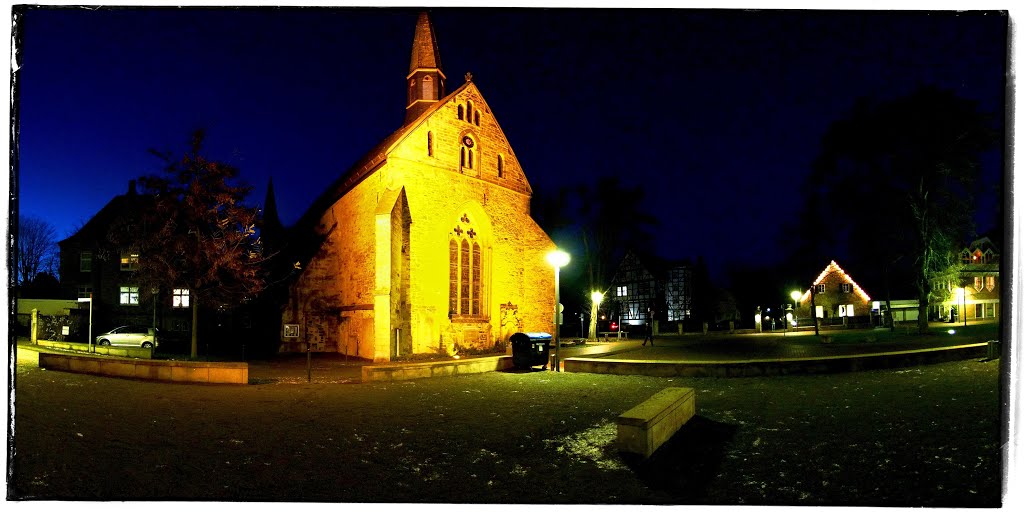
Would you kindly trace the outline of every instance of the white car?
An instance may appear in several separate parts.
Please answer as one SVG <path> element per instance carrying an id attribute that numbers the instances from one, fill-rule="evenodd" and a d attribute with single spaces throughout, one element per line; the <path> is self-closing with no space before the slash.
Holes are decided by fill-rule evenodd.
<path id="1" fill-rule="evenodd" d="M 125 346 L 147 348 L 154 348 L 157 344 L 157 336 L 150 332 L 157 332 L 154 329 L 142 326 L 120 326 L 96 337 L 96 343 L 101 346 Z"/>

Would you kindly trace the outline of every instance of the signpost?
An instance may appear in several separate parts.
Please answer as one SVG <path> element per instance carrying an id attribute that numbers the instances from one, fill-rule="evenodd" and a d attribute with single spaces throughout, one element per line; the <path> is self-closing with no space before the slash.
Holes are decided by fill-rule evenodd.
<path id="1" fill-rule="evenodd" d="M 85 302 L 89 303 L 89 322 L 88 333 L 89 353 L 93 352 L 92 321 L 92 295 L 90 292 L 89 297 L 85 298 L 78 298 L 78 302 Z"/>

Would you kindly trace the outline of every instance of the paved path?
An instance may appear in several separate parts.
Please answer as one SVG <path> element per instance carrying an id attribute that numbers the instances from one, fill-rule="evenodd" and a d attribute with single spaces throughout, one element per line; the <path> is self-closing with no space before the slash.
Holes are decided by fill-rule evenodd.
<path id="1" fill-rule="evenodd" d="M 718 334 L 692 334 L 656 337 L 654 344 L 643 347 L 640 339 L 624 339 L 610 338 L 578 345 L 568 338 L 559 349 L 561 359 L 573 357 L 610 357 L 620 359 L 660 361 L 737 361 L 756 359 L 776 359 L 807 358 L 865 354 L 959 345 L 985 340 L 978 338 L 967 341 L 962 336 L 944 336 L 946 324 L 934 324 L 933 329 L 936 334 L 925 339 L 899 337 L 896 341 L 879 341 L 826 344 L 822 343 L 809 332 L 779 334 L 771 333 L 738 335 Z M 371 363 L 361 360 L 348 359 L 339 354 L 312 354 L 308 371 L 306 354 L 281 354 L 272 359 L 248 361 L 250 381 L 256 384 L 297 384 L 309 382 L 346 384 L 360 382 L 362 367 Z M 865 339 L 874 338 L 885 340 L 888 330 L 873 331 L 865 330 L 852 332 Z M 18 339 L 19 348 L 29 348 L 28 340 Z M 31 346 L 31 350 L 44 351 L 49 349 Z"/>

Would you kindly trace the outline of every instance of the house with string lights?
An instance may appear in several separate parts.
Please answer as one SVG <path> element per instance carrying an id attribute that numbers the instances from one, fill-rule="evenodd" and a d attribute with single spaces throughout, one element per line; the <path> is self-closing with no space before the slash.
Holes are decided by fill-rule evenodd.
<path id="1" fill-rule="evenodd" d="M 873 304 L 870 297 L 860 285 L 833 260 L 817 277 L 799 299 L 796 314 L 797 318 L 811 318 L 812 302 L 815 316 L 824 324 L 837 323 L 852 324 L 869 323 L 877 306 Z"/>

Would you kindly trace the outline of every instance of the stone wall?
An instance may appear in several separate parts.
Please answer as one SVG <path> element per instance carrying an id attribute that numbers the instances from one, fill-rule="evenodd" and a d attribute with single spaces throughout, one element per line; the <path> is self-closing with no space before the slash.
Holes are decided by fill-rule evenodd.
<path id="1" fill-rule="evenodd" d="M 529 215 L 531 190 L 509 144 L 476 87 L 468 83 L 416 125 L 408 128 L 385 149 L 386 160 L 324 213 L 319 228 L 328 238 L 292 289 L 290 303 L 284 315 L 284 323 L 298 323 L 305 332 L 298 341 L 315 333 L 314 350 L 342 352 L 377 361 L 387 361 L 406 352 L 451 354 L 457 351 L 486 351 L 501 343 L 508 334 L 517 330 L 552 331 L 553 273 L 543 256 L 555 246 Z M 449 239 L 466 236 L 481 246 L 483 300 L 480 315 L 449 315 Z M 457 106 L 469 107 L 480 112 L 480 124 L 457 118 Z M 462 151 L 473 149 L 473 167 L 464 159 Z M 502 156 L 502 176 L 498 176 L 498 154 Z M 474 141 L 471 148 L 462 141 L 468 136 Z"/>

